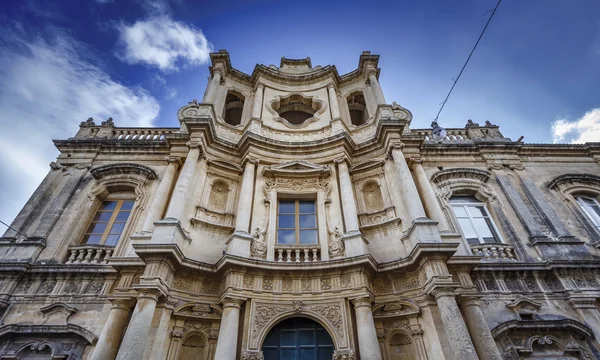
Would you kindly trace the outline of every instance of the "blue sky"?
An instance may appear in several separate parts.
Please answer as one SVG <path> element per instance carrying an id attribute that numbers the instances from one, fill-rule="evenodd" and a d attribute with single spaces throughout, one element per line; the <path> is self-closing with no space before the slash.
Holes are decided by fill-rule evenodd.
<path id="1" fill-rule="evenodd" d="M 93 116 L 98 122 L 112 116 L 117 126 L 177 126 L 176 110 L 194 98 L 202 98 L 208 77 L 208 52 L 227 48 L 234 67 L 249 74 L 257 63 L 278 65 L 281 57 L 302 58 L 310 55 L 313 65 L 335 64 L 342 74 L 353 70 L 363 49 L 380 55 L 381 81 L 387 102 L 395 101 L 414 112 L 413 128 L 428 127 L 484 25 L 497 0 L 412 0 L 388 2 L 368 1 L 269 1 L 111 0 L 5 0 L 0 3 L 0 135 L 0 220 L 10 222 L 48 171 L 48 164 L 57 154 L 50 139 L 72 137 L 81 121 Z M 486 119 L 500 126 L 504 134 L 514 139 L 524 134 L 526 142 L 540 143 L 599 141 L 600 132 L 600 2 L 596 0 L 503 0 L 483 39 L 439 119 L 444 127 L 463 127 L 468 119 L 483 123 Z"/>

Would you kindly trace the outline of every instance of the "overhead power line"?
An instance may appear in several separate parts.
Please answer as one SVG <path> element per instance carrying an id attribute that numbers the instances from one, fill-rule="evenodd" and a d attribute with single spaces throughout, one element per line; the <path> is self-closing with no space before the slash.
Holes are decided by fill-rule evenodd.
<path id="1" fill-rule="evenodd" d="M 453 84 L 448 93 L 445 99 L 441 104 L 441 106 L 436 116 L 434 121 L 437 122 L 438 118 L 442 111 L 452 92 L 461 76 L 470 60 L 473 54 L 484 34 L 487 28 L 495 14 L 502 0 L 499 0 L 495 7 L 491 12 L 491 14 L 481 33 L 462 68 L 456 79 L 453 79 Z"/>

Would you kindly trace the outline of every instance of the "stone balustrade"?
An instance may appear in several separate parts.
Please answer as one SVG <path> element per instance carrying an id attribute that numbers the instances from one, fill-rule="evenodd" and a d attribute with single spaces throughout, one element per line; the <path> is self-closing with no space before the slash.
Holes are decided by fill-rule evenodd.
<path id="1" fill-rule="evenodd" d="M 165 128 L 161 129 L 137 128 L 114 128 L 112 136 L 110 138 L 121 140 L 136 140 L 141 141 L 160 140 L 164 140 L 166 135 L 174 132 L 179 130 L 175 128 L 171 129 Z"/>
<path id="2" fill-rule="evenodd" d="M 65 264 L 91 264 L 89 265 L 107 264 L 109 259 L 114 251 L 114 247 L 99 245 L 80 245 L 69 247 L 68 252 L 68 258 Z"/>
<path id="3" fill-rule="evenodd" d="M 306 245 L 286 245 L 278 244 L 275 248 L 275 261 L 280 262 L 290 263 L 313 262 L 320 260 L 320 245 L 316 244 L 308 246 Z"/>
<path id="4" fill-rule="evenodd" d="M 513 246 L 508 244 L 494 243 L 489 244 L 485 244 L 471 245 L 470 247 L 474 255 L 483 256 L 483 261 L 518 261 L 515 255 Z"/>
<path id="5" fill-rule="evenodd" d="M 446 129 L 447 134 L 441 142 L 455 142 L 471 140 L 468 134 L 466 129 L 462 128 L 456 128 L 454 129 Z M 411 129 L 411 133 L 414 135 L 417 135 L 424 138 L 426 142 L 427 141 L 433 141 L 432 133 L 431 129 Z"/>

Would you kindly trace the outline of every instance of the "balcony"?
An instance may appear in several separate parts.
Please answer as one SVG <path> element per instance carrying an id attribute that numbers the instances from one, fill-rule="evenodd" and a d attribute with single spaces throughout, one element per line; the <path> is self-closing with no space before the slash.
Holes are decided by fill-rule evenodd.
<path id="1" fill-rule="evenodd" d="M 320 261 L 320 244 L 302 245 L 290 245 L 276 244 L 275 247 L 275 261 L 285 263 L 303 263 Z"/>
<path id="2" fill-rule="evenodd" d="M 496 243 L 490 243 L 488 244 L 483 244 L 471 245 L 470 247 L 474 255 L 483 256 L 483 261 L 517 261 L 517 259 L 514 252 L 514 248 L 508 244 Z"/>
<path id="3" fill-rule="evenodd" d="M 69 247 L 68 252 L 68 258 L 65 264 L 78 264 L 97 265 L 101 265 L 108 264 L 108 260 L 111 256 L 114 250 L 114 247 L 101 245 L 79 245 Z"/>

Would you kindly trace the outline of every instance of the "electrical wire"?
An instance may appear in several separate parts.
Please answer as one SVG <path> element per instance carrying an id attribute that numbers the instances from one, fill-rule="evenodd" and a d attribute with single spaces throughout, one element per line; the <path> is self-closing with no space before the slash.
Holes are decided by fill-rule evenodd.
<path id="1" fill-rule="evenodd" d="M 489 18 L 474 46 L 456 79 L 453 79 L 454 82 L 445 99 L 441 104 L 441 106 L 436 116 L 434 121 L 437 122 L 440 115 L 442 111 L 452 92 L 461 76 L 470 60 L 473 54 L 484 34 L 487 28 L 495 14 L 502 0 L 499 0 L 494 9 L 493 9 Z"/>

